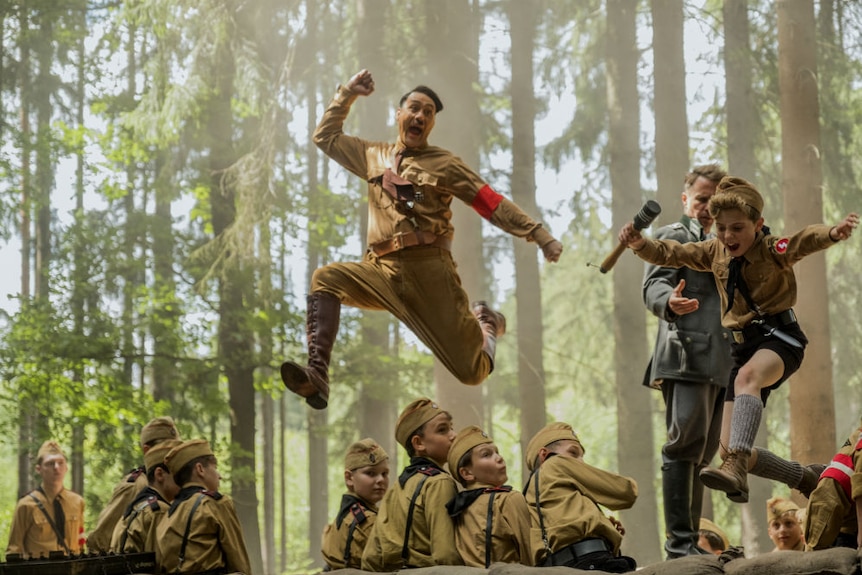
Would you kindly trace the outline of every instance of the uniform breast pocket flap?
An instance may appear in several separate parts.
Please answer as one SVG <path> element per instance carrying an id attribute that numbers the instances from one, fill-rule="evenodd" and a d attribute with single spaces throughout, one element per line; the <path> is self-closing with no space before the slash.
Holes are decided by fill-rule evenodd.
<path id="1" fill-rule="evenodd" d="M 666 357 L 662 358 L 661 365 L 668 366 L 661 375 L 657 373 L 657 377 L 672 379 L 676 378 L 683 379 L 702 379 L 710 376 L 710 344 L 711 338 L 710 334 L 691 331 L 671 330 L 667 332 L 667 339 L 664 351 Z M 672 372 L 670 366 L 678 366 L 678 371 Z"/>

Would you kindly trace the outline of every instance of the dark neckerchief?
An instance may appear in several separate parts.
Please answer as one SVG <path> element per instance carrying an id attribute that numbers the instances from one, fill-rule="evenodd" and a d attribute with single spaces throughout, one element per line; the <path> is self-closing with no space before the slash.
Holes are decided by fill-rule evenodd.
<path id="1" fill-rule="evenodd" d="M 336 520 L 336 527 L 340 528 L 345 517 L 350 514 L 354 505 L 358 505 L 363 512 L 371 507 L 367 503 L 360 498 L 352 494 L 344 494 L 342 497 L 339 511 Z"/>
<path id="2" fill-rule="evenodd" d="M 403 488 L 408 480 L 417 473 L 428 468 L 434 468 L 442 472 L 443 472 L 442 468 L 435 462 L 425 457 L 412 457 L 408 466 L 404 468 L 398 479 L 399 481 L 399 485 Z"/>
<path id="3" fill-rule="evenodd" d="M 140 491 L 135 498 L 127 507 L 122 518 L 126 519 L 137 505 L 137 504 L 152 497 L 154 497 L 163 502 L 168 503 L 164 497 L 155 489 L 148 485 L 148 486 Z"/>
<path id="4" fill-rule="evenodd" d="M 483 494 L 493 492 L 510 492 L 513 487 L 505 485 L 497 487 L 485 487 L 461 491 L 451 500 L 445 505 L 450 517 L 456 517 L 462 513 L 468 508 Z"/>
<path id="5" fill-rule="evenodd" d="M 172 515 L 175 509 L 183 502 L 191 498 L 196 494 L 201 493 L 206 491 L 205 487 L 200 485 L 191 485 L 193 486 L 184 487 L 176 496 L 170 506 L 169 513 Z"/>

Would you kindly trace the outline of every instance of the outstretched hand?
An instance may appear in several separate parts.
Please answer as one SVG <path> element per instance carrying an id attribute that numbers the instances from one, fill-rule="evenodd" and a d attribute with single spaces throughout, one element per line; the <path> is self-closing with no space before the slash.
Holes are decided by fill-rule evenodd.
<path id="1" fill-rule="evenodd" d="M 543 252 L 545 259 L 550 262 L 554 263 L 558 261 L 563 250 L 563 244 L 557 240 L 550 241 L 541 248 Z"/>
<path id="2" fill-rule="evenodd" d="M 374 82 L 371 74 L 367 69 L 363 69 L 352 77 L 346 84 L 345 88 L 356 94 L 366 96 L 370 95 L 374 90 Z"/>
<path id="3" fill-rule="evenodd" d="M 699 300 L 688 298 L 682 295 L 686 282 L 682 278 L 673 290 L 668 300 L 667 306 L 675 315 L 680 316 L 691 313 L 699 309 Z"/>
<path id="4" fill-rule="evenodd" d="M 633 222 L 629 222 L 621 229 L 618 235 L 619 242 L 636 250 L 641 248 L 644 244 L 644 240 L 639 230 L 636 229 Z"/>
<path id="5" fill-rule="evenodd" d="M 854 229 L 859 225 L 859 216 L 856 212 L 851 212 L 839 223 L 832 228 L 829 233 L 830 237 L 833 241 L 837 241 L 846 240 L 850 238 Z"/>

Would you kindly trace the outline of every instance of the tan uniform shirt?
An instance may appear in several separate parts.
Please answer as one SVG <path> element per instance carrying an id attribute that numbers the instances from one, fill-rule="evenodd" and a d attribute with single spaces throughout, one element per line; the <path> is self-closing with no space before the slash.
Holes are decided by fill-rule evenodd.
<path id="1" fill-rule="evenodd" d="M 141 468 L 128 474 L 114 487 L 110 500 L 100 513 L 95 527 L 89 534 L 87 540 L 87 547 L 90 552 L 109 552 L 113 531 L 137 493 L 146 488 L 148 484 L 145 471 Z"/>
<path id="2" fill-rule="evenodd" d="M 389 168 L 396 169 L 393 163 L 396 152 L 404 149 L 403 144 L 372 142 L 344 134 L 342 129 L 351 105 L 358 96 L 340 86 L 325 112 L 314 134 L 314 142 L 330 157 L 354 174 L 369 182 L 368 213 L 368 243 L 373 244 L 393 237 L 396 233 L 420 230 L 451 238 L 453 234 L 451 204 L 453 196 L 470 205 L 494 224 L 514 236 L 526 238 L 543 246 L 554 239 L 551 235 L 521 210 L 517 205 L 493 192 L 488 184 L 460 159 L 447 150 L 433 146 L 406 150 L 397 173 L 412 183 L 417 194 L 413 209 L 407 215 L 397 212 L 393 198 L 375 181 Z"/>
<path id="3" fill-rule="evenodd" d="M 114 553 L 129 553 L 156 552 L 157 528 L 166 515 L 170 505 L 157 490 L 147 486 L 132 502 L 126 511 L 126 515 L 117 522 L 111 540 L 110 551 Z"/>
<path id="4" fill-rule="evenodd" d="M 22 554 L 25 558 L 47 556 L 53 551 L 66 551 L 59 543 L 51 522 L 55 521 L 53 498 L 49 501 L 45 494 L 37 489 L 24 496 L 18 502 L 12 520 L 9 543 L 5 554 L 15 553 Z M 76 554 L 81 553 L 81 541 L 83 537 L 85 504 L 82 496 L 64 488 L 57 496 L 61 503 L 65 518 L 65 543 L 71 553 Z M 31 495 L 39 499 L 45 511 L 44 513 Z M 50 516 L 51 520 L 47 518 L 45 512 Z"/>
<path id="5" fill-rule="evenodd" d="M 351 494 L 345 494 L 342 499 L 341 509 L 335 521 L 324 528 L 322 539 L 322 553 L 327 564 L 333 569 L 351 568 L 360 569 L 361 565 L 362 555 L 377 516 L 377 507 Z M 351 542 L 349 560 L 345 563 L 345 554 L 348 538 Z"/>
<path id="6" fill-rule="evenodd" d="M 455 542 L 465 565 L 485 568 L 488 518 L 489 514 L 488 508 L 492 492 L 494 496 L 491 514 L 491 547 L 490 562 L 517 563 L 531 566 L 533 560 L 530 540 L 531 520 L 529 507 L 523 494 L 515 490 L 505 491 L 486 492 L 482 494 L 459 515 L 455 519 Z M 478 485 L 469 489 L 480 488 L 484 486 Z"/>
<path id="7" fill-rule="evenodd" d="M 462 561 L 455 544 L 454 527 L 445 506 L 458 492 L 454 480 L 448 473 L 442 472 L 437 475 L 428 477 L 416 499 L 411 530 L 409 536 L 409 555 L 406 564 L 411 567 L 427 567 L 437 565 L 463 565 Z M 406 481 L 403 488 L 398 480 L 388 491 L 381 503 L 377 518 L 362 556 L 362 570 L 380 572 L 397 570 L 402 567 L 402 549 L 409 505 L 418 484 L 425 476 L 419 472 Z"/>
<path id="8" fill-rule="evenodd" d="M 829 236 L 830 226 L 821 224 L 807 226 L 799 232 L 788 238 L 758 232 L 753 245 L 743 257 L 748 261 L 742 269 L 742 274 L 753 300 L 763 315 L 777 314 L 789 309 L 796 303 L 797 293 L 796 281 L 792 266 L 806 256 L 836 244 Z M 657 265 L 673 267 L 687 267 L 695 270 L 712 272 L 721 298 L 722 312 L 722 325 L 729 329 L 740 330 L 757 316 L 740 293 L 735 294 L 733 308 L 725 314 L 728 298 L 726 288 L 731 257 L 718 239 L 681 244 L 675 241 L 645 238 L 645 246 L 635 252 L 641 259 Z"/>
<path id="9" fill-rule="evenodd" d="M 192 517 L 181 573 L 193 573 L 219 569 L 251 575 L 250 564 L 242 532 L 232 499 L 228 496 L 207 492 L 203 485 L 192 483 L 185 485 L 173 503 L 170 510 L 157 529 L 156 561 L 164 573 L 173 573 L 177 570 L 179 558 L 189 516 L 201 494 L 204 494 Z"/>
<path id="10" fill-rule="evenodd" d="M 539 477 L 539 496 L 544 524 L 551 552 L 556 552 L 570 545 L 587 538 L 603 538 L 612 546 L 615 555 L 618 551 L 623 538 L 598 505 L 614 510 L 631 508 L 638 495 L 637 483 L 632 479 L 596 468 L 582 461 L 571 457 L 555 455 L 544 460 L 537 473 Z M 547 555 L 542 538 L 536 501 L 536 476 L 534 475 L 525 490 L 525 496 L 530 508 L 532 520 L 531 539 L 535 565 L 541 565 Z"/>

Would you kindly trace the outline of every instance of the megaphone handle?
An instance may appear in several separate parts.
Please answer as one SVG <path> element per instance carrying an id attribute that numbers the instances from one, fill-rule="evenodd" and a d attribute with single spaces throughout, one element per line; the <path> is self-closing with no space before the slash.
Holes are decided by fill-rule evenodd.
<path id="1" fill-rule="evenodd" d="M 601 273 L 607 273 L 615 264 L 627 247 L 624 243 L 620 242 L 611 254 L 609 254 L 601 264 L 599 269 Z"/>

